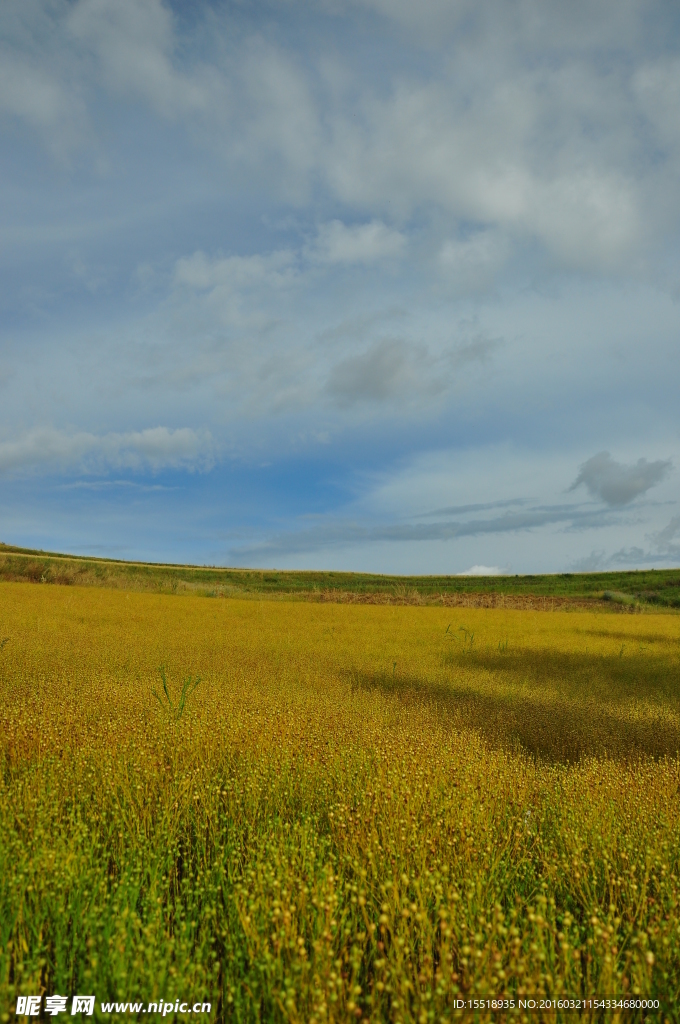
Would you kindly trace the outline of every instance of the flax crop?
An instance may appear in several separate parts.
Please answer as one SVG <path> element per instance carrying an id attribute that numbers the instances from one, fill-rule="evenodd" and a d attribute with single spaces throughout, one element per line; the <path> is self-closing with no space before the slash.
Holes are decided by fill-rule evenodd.
<path id="1" fill-rule="evenodd" d="M 395 1022 L 522 1018 L 521 1011 L 456 1010 L 456 999 L 658 997 L 658 1019 L 675 1019 L 680 1000 L 680 764 L 680 618 L 672 614 L 635 615 L 246 601 L 2 583 L 0 592 L 0 726 L 0 1017 L 8 1021 L 17 994 L 92 992 L 100 999 L 207 999 L 216 1021 Z M 636 1011 L 620 1010 L 610 1019 L 634 1019 Z"/>

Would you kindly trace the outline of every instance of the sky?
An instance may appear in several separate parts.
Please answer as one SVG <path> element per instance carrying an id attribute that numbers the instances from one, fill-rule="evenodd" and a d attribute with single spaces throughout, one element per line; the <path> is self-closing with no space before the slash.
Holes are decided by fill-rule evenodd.
<path id="1" fill-rule="evenodd" d="M 232 0 L 2 0 L 0 27 L 0 542 L 118 558 L 223 565 L 429 574 L 568 572 L 680 565 L 680 6 L 655 0 Z"/>

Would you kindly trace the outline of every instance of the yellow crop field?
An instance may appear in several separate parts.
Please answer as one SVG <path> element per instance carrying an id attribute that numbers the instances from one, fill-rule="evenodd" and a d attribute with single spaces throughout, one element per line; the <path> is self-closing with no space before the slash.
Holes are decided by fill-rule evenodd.
<path id="1" fill-rule="evenodd" d="M 20 995 L 95 995 L 94 1019 L 193 1019 L 200 1003 L 204 1020 L 317 1022 L 573 1019 L 567 1007 L 580 1001 L 583 1018 L 677 1020 L 680 1006 L 680 617 L 674 614 L 527 611 L 220 599 L 0 582 L 0 1017 L 8 1021 Z"/>

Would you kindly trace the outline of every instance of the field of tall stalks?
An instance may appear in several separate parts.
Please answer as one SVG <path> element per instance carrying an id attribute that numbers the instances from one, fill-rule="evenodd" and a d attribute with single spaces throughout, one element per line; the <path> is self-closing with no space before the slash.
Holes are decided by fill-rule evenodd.
<path id="1" fill-rule="evenodd" d="M 210 1002 L 210 1020 L 318 1022 L 574 1019 L 563 1006 L 581 1001 L 584 1019 L 677 1019 L 680 1006 L 680 618 L 675 614 L 533 611 L 234 600 L 0 582 L 0 1020 L 12 1020 L 18 995 L 95 994 L 94 1019 L 133 1019 L 100 1007 L 107 999 L 174 1006 L 165 1019 L 184 1019 L 175 1002 Z"/>

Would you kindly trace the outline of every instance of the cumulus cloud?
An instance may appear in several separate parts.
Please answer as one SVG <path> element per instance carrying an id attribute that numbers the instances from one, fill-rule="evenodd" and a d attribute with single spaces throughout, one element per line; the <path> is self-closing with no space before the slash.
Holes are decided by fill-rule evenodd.
<path id="1" fill-rule="evenodd" d="M 571 491 L 584 484 L 591 495 L 614 507 L 628 504 L 664 479 L 672 467 L 671 460 L 659 460 L 651 463 L 642 457 L 636 464 L 626 465 L 616 462 L 608 451 L 597 454 L 586 461 L 580 468 L 579 474 L 569 489 Z"/>
<path id="2" fill-rule="evenodd" d="M 124 469 L 157 471 L 168 468 L 208 469 L 214 464 L 215 448 L 210 432 L 197 432 L 189 428 L 171 429 L 159 426 L 140 431 L 99 435 L 86 432 L 68 433 L 51 428 L 37 428 L 15 440 L 0 442 L 0 473 L 13 474 L 39 469 L 50 471 L 73 470 L 95 472 L 105 472 L 111 469 Z"/>

